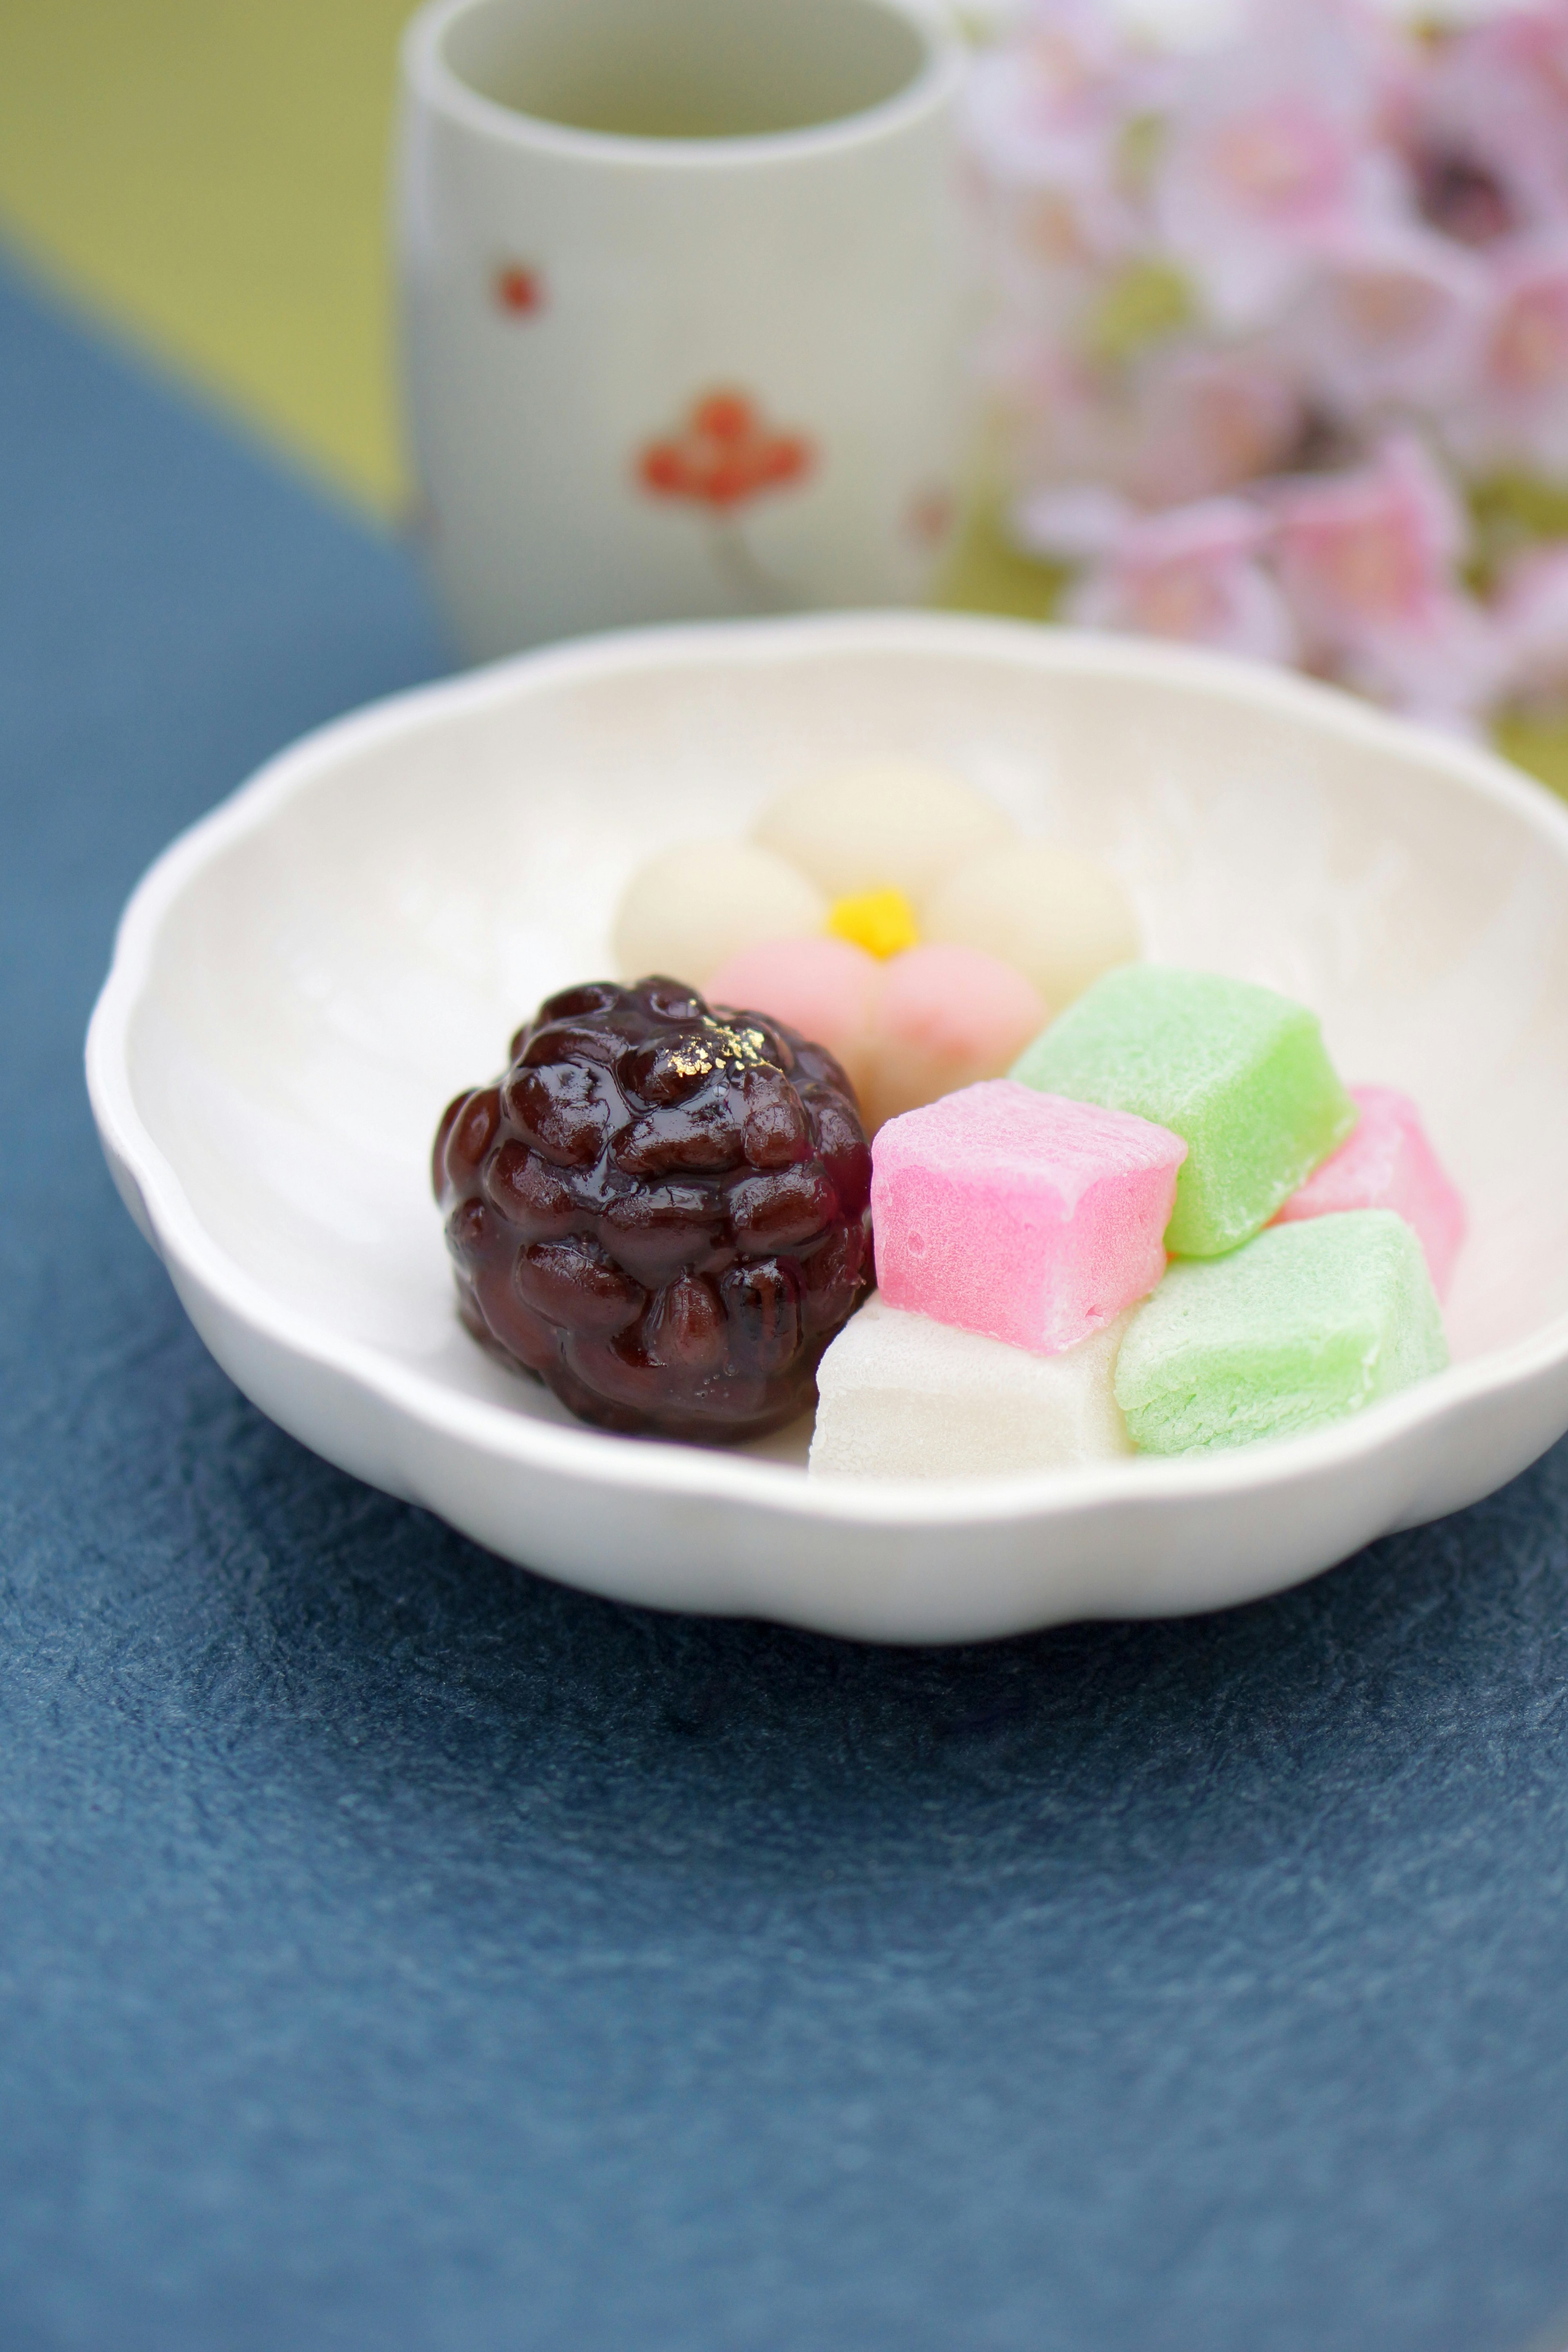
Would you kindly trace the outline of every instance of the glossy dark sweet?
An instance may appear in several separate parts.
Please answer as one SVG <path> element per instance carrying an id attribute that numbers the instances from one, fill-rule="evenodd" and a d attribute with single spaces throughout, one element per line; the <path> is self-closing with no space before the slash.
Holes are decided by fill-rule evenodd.
<path id="1" fill-rule="evenodd" d="M 616 1430 L 715 1440 L 755 1434 L 789 1420 L 812 1404 L 816 1361 L 870 1285 L 869 1153 L 851 1085 L 832 1056 L 773 1020 L 709 1006 L 680 982 L 653 977 L 628 988 L 593 982 L 552 996 L 512 1041 L 512 1065 L 501 1082 L 458 1097 L 441 1118 L 432 1167 L 465 1322 L 587 1420 Z"/>

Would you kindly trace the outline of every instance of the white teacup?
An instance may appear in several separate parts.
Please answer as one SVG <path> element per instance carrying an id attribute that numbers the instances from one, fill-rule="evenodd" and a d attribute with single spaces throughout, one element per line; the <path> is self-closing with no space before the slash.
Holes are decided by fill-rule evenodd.
<path id="1" fill-rule="evenodd" d="M 480 658 L 558 635 L 640 621 L 916 601 L 928 587 L 954 522 L 965 427 L 954 117 L 963 53 L 921 0 L 438 0 L 413 21 L 404 45 L 399 218 L 407 409 L 435 576 L 462 647 Z"/>

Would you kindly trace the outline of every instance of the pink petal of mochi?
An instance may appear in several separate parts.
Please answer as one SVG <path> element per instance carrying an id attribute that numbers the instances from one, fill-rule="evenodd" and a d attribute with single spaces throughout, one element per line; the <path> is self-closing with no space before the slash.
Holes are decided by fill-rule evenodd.
<path id="1" fill-rule="evenodd" d="M 864 949 L 841 939 L 819 936 L 766 940 L 738 951 L 708 978 L 703 991 L 710 1003 L 759 1012 L 786 1023 L 809 1040 L 826 1046 L 838 1060 L 863 1097 L 868 1068 L 868 1036 L 873 1003 L 883 983 L 883 966 Z"/>
<path id="2" fill-rule="evenodd" d="M 1414 1229 L 1423 1246 L 1436 1294 L 1445 1297 L 1468 1223 L 1463 1201 L 1436 1158 L 1412 1098 L 1396 1089 L 1368 1086 L 1349 1089 L 1361 1115 L 1349 1139 L 1310 1176 L 1273 1220 L 1277 1223 L 1369 1208 L 1388 1209 L 1402 1216 Z"/>
<path id="3" fill-rule="evenodd" d="M 934 941 L 910 949 L 889 961 L 870 1020 L 870 1062 L 865 1096 L 868 1127 L 874 1131 L 886 1120 L 980 1079 L 1000 1076 L 1048 1021 L 1047 1010 L 1030 981 L 1013 967 L 975 948 Z"/>
<path id="4" fill-rule="evenodd" d="M 1135 1116 L 1053 1096 L 1007 1079 L 978 1084 L 889 1121 L 873 1144 L 872 1213 L 879 1287 L 886 1302 L 1047 1355 L 1070 1349 L 1154 1287 L 1165 1267 L 1163 1240 L 1187 1145 L 1170 1131 Z"/>

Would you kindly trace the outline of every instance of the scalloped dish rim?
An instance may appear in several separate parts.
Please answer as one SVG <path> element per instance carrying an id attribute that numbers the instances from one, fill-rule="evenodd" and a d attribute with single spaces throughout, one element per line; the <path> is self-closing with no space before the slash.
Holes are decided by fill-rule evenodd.
<path id="1" fill-rule="evenodd" d="M 1131 1501 L 1152 1508 L 1196 1496 L 1285 1493 L 1388 1449 L 1422 1426 L 1457 1420 L 1468 1406 L 1517 1391 L 1568 1363 L 1568 1315 L 1324 1430 L 1213 1455 L 952 1482 L 814 1480 L 792 1466 L 691 1445 L 566 1428 L 464 1395 L 275 1298 L 207 1232 L 170 1160 L 141 1118 L 129 1066 L 128 1037 L 166 915 L 218 854 L 266 824 L 286 803 L 328 781 L 342 757 L 399 733 L 410 721 L 512 697 L 524 676 L 542 686 L 574 674 L 664 663 L 670 655 L 731 654 L 754 645 L 818 646 L 970 651 L 985 643 L 1046 669 L 1066 667 L 1163 681 L 1202 680 L 1234 699 L 1300 715 L 1372 746 L 1418 751 L 1465 788 L 1510 809 L 1568 867 L 1568 810 L 1487 751 L 1419 730 L 1310 680 L 1215 655 L 982 616 L 915 614 L 811 615 L 619 631 L 542 649 L 400 693 L 325 724 L 276 756 L 163 852 L 135 887 L 120 919 L 110 971 L 90 1018 L 86 1056 L 89 1097 L 111 1171 L 132 1214 L 184 1292 L 182 1276 L 300 1362 L 333 1373 L 425 1426 L 500 1460 L 625 1489 L 739 1502 L 812 1526 L 955 1529 L 1022 1520 L 1047 1521 Z M 1393 1525 L 1419 1524 L 1420 1507 Z"/>

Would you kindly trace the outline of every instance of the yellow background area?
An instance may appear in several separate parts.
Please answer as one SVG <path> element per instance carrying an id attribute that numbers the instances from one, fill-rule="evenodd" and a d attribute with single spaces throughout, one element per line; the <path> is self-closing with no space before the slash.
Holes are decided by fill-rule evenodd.
<path id="1" fill-rule="evenodd" d="M 384 196 L 398 36 L 411 0 L 0 0 L 0 228 L 16 247 L 95 309 L 371 508 L 394 512 L 404 490 L 395 418 Z"/>

